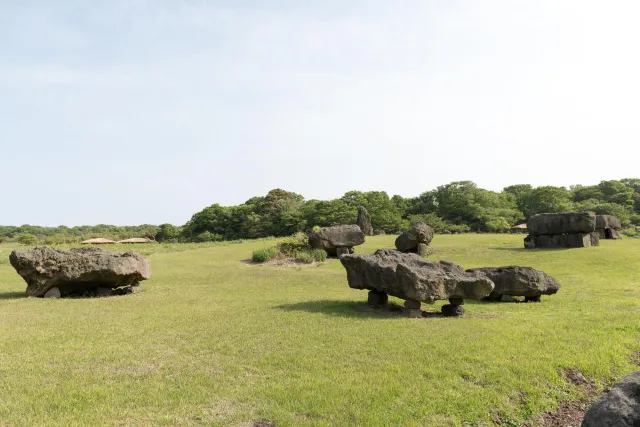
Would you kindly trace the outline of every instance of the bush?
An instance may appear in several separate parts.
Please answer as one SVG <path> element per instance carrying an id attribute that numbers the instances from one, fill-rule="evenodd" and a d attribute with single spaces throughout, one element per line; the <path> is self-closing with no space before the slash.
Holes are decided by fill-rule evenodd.
<path id="1" fill-rule="evenodd" d="M 300 252 L 296 253 L 295 258 L 297 261 L 310 264 L 310 263 L 314 262 L 314 258 L 310 252 Z"/>
<path id="2" fill-rule="evenodd" d="M 311 249 L 308 243 L 308 237 L 305 233 L 299 232 L 292 236 L 284 239 L 278 243 L 277 248 L 279 252 L 288 257 L 295 257 L 297 253 L 302 252 L 307 252 L 311 250 Z"/>
<path id="3" fill-rule="evenodd" d="M 28 233 L 23 233 L 25 234 L 21 234 L 18 238 L 18 242 L 24 245 L 31 245 L 29 246 L 35 245 L 39 242 L 38 241 L 37 237 L 32 234 Z"/>
<path id="4" fill-rule="evenodd" d="M 636 229 L 634 228 L 628 228 L 621 230 L 619 233 L 627 237 L 634 238 L 639 238 L 640 236 L 640 232 L 636 231 Z"/>
<path id="5" fill-rule="evenodd" d="M 314 260 L 318 262 L 323 262 L 325 261 L 327 257 L 327 252 L 322 249 L 313 249 L 310 253 Z"/>
<path id="6" fill-rule="evenodd" d="M 268 261 L 274 258 L 277 254 L 277 249 L 273 247 L 271 248 L 267 248 L 263 249 L 255 250 L 252 255 L 252 259 L 254 262 L 263 263 Z"/>
<path id="7" fill-rule="evenodd" d="M 195 242 L 213 242 L 222 241 L 223 239 L 222 235 L 212 233 L 208 231 L 204 231 L 206 232 L 201 233 L 194 238 Z"/>

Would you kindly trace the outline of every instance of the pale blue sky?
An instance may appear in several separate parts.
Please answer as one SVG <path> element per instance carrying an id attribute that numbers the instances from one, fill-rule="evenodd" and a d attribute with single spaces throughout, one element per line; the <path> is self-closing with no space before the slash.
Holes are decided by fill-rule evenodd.
<path id="1" fill-rule="evenodd" d="M 339 197 L 347 190 L 381 190 L 410 197 L 454 180 L 471 180 L 494 191 L 511 184 L 566 185 L 640 176 L 640 60 L 638 56 L 640 5 L 637 1 L 412 0 L 234 1 L 172 0 L 56 1 L 0 0 L 0 178 L 3 184 L 0 224 L 80 225 L 87 224 L 185 223 L 193 213 L 213 203 L 237 204 L 278 187 L 320 199 Z"/>

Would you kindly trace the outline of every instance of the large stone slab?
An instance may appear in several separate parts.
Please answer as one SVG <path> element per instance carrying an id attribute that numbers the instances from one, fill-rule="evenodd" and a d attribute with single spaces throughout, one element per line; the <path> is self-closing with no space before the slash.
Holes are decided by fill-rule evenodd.
<path id="1" fill-rule="evenodd" d="M 42 297 L 53 288 L 58 288 L 61 296 L 74 293 L 95 292 L 99 288 L 109 288 L 113 289 L 128 286 L 135 286 L 141 281 L 150 278 L 151 270 L 149 261 L 140 255 L 132 252 L 122 253 L 110 252 L 94 247 L 73 248 L 68 251 L 59 250 L 48 247 L 37 247 L 31 250 L 19 251 L 13 251 L 10 255 L 10 263 L 27 283 L 26 296 Z"/>
<path id="2" fill-rule="evenodd" d="M 557 293 L 561 285 L 556 279 L 539 270 L 530 267 L 510 266 L 504 267 L 491 267 L 467 269 L 466 272 L 480 277 L 488 277 L 495 285 L 494 289 L 487 298 L 491 300 L 501 300 L 504 295 L 510 296 L 539 297 L 542 295 L 551 295 Z"/>
<path id="3" fill-rule="evenodd" d="M 437 300 L 446 300 L 450 298 L 459 298 L 479 300 L 489 296 L 494 288 L 493 282 L 485 276 L 481 277 L 466 272 L 461 266 L 447 261 L 433 262 L 424 259 L 417 254 L 400 252 L 387 249 L 379 249 L 375 254 L 359 255 L 344 255 L 339 259 L 347 271 L 347 278 L 349 286 L 354 289 L 366 289 L 385 293 L 399 298 L 431 303 Z"/>
<path id="4" fill-rule="evenodd" d="M 594 214 L 587 212 L 571 212 L 569 213 L 544 213 L 535 215 L 529 218 L 527 222 L 527 229 L 530 235 L 558 235 L 570 233 L 572 234 L 581 233 L 581 234 L 594 232 L 596 227 L 596 219 Z"/>
<path id="5" fill-rule="evenodd" d="M 640 370 L 626 377 L 612 388 L 611 391 L 604 395 L 592 405 L 586 413 L 581 426 L 584 427 L 636 427 L 640 426 Z"/>
<path id="6" fill-rule="evenodd" d="M 311 247 L 318 249 L 324 249 L 330 255 L 337 255 L 337 248 L 351 248 L 363 244 L 365 240 L 364 234 L 358 225 L 340 225 L 337 226 L 321 228 L 320 230 L 312 232 L 309 237 L 309 243 Z"/>
<path id="7" fill-rule="evenodd" d="M 401 252 L 410 252 L 417 253 L 420 244 L 427 246 L 431 243 L 435 233 L 433 229 L 427 225 L 421 222 L 413 223 L 410 228 L 398 236 L 395 242 L 396 249 Z"/>

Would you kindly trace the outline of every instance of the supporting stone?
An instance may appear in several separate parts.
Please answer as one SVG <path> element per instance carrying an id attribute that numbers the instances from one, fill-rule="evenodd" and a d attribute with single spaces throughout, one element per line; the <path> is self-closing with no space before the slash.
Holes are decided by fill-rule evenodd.
<path id="1" fill-rule="evenodd" d="M 102 287 L 98 287 L 96 293 L 96 295 L 100 297 L 104 297 L 113 296 L 114 294 L 114 290 L 110 288 Z"/>
<path id="2" fill-rule="evenodd" d="M 422 312 L 420 309 L 406 309 L 405 312 L 408 318 L 421 318 L 423 317 Z"/>
<path id="3" fill-rule="evenodd" d="M 339 258 L 350 253 L 348 247 L 337 247 L 336 250 L 337 257 Z"/>
<path id="4" fill-rule="evenodd" d="M 372 290 L 373 291 L 369 291 L 368 296 L 368 305 L 375 307 L 378 307 L 384 305 L 388 302 L 388 296 L 386 293 Z"/>
<path id="5" fill-rule="evenodd" d="M 408 309 L 420 309 L 421 305 L 421 303 L 422 302 L 409 299 L 406 299 L 404 303 L 404 307 L 406 307 Z"/>
<path id="6" fill-rule="evenodd" d="M 529 296 L 525 297 L 525 302 L 540 302 L 541 300 L 541 296 L 539 295 L 535 296 Z"/>
<path id="7" fill-rule="evenodd" d="M 464 308 L 462 306 L 458 305 L 447 304 L 442 306 L 442 315 L 446 317 L 455 317 L 460 316 L 465 313 L 464 312 Z"/>
<path id="8" fill-rule="evenodd" d="M 59 289 L 60 288 L 54 287 L 50 289 L 44 294 L 44 298 L 59 298 L 61 297 L 61 293 Z"/>
<path id="9" fill-rule="evenodd" d="M 464 305 L 464 299 L 462 298 L 449 298 L 449 301 L 451 305 L 455 305 L 459 306 Z"/>
<path id="10" fill-rule="evenodd" d="M 428 245 L 424 243 L 418 243 L 417 248 L 417 254 L 423 257 L 427 257 L 429 254 L 429 252 Z"/>

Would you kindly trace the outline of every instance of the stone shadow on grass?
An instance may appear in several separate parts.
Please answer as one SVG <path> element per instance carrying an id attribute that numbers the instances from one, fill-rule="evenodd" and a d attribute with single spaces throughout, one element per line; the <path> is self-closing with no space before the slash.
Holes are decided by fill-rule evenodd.
<path id="1" fill-rule="evenodd" d="M 25 298 L 25 292 L 3 292 L 5 293 L 0 293 L 0 300 L 7 300 L 12 299 Z"/>
<path id="2" fill-rule="evenodd" d="M 401 317 L 406 317 L 403 307 L 394 303 L 390 303 L 384 306 L 375 308 L 368 305 L 366 301 L 324 300 L 315 300 L 289 304 L 285 304 L 274 307 L 286 311 L 305 311 L 311 313 L 321 313 L 326 315 L 351 318 L 354 317 L 362 317 L 383 319 Z M 440 312 L 425 312 L 422 317 L 441 317 Z"/>
<path id="3" fill-rule="evenodd" d="M 573 248 L 541 248 L 529 249 L 522 247 L 490 247 L 487 249 L 494 250 L 506 251 L 519 252 L 536 252 L 563 251 L 567 251 Z"/>

